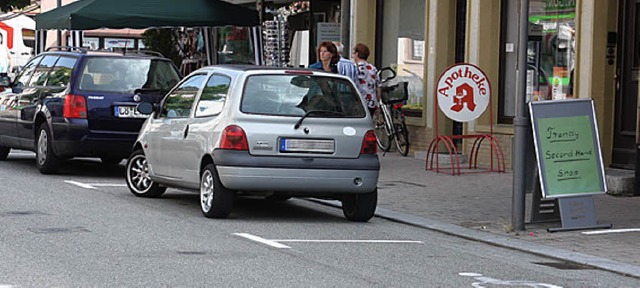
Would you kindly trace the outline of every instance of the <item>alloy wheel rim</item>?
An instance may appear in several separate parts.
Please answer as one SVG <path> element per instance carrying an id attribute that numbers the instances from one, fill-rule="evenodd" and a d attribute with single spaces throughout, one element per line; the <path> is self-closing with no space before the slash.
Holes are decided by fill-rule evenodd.
<path id="1" fill-rule="evenodd" d="M 48 147 L 47 146 L 48 142 L 47 141 L 48 139 L 47 134 L 45 130 L 41 130 L 40 134 L 38 138 L 38 151 L 37 155 L 38 159 L 38 163 L 43 166 L 46 161 Z"/>
<path id="2" fill-rule="evenodd" d="M 130 167 L 128 171 L 129 173 L 129 181 L 133 187 L 140 193 L 144 192 L 150 188 L 152 181 L 149 176 L 148 166 L 146 158 L 142 156 L 137 156 L 139 157 L 134 158 Z"/>
<path id="3" fill-rule="evenodd" d="M 210 171 L 205 171 L 203 175 L 200 190 L 200 196 L 202 211 L 207 212 L 211 210 L 214 194 L 213 177 Z"/>

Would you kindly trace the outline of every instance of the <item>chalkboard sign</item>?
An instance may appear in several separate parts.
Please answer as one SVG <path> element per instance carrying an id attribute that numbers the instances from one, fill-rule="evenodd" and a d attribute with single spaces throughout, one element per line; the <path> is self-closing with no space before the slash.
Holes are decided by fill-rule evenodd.
<path id="1" fill-rule="evenodd" d="M 592 99 L 574 99 L 572 100 L 538 101 L 529 102 L 530 113 L 536 154 L 543 196 L 547 198 L 563 197 L 605 193 L 607 189 L 605 179 L 599 137 Z"/>

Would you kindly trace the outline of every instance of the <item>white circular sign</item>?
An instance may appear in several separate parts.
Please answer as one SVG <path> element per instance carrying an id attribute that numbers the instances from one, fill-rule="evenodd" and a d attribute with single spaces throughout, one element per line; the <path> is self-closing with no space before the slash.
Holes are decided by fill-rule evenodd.
<path id="1" fill-rule="evenodd" d="M 352 136 L 356 134 L 356 130 L 352 127 L 344 127 L 343 129 L 343 133 L 348 136 Z"/>
<path id="2" fill-rule="evenodd" d="M 490 83 L 484 72 L 474 65 L 470 64 L 457 64 L 450 67 L 443 72 L 438 80 L 436 90 L 438 105 L 441 111 L 450 119 L 460 122 L 467 122 L 478 118 L 486 109 L 490 102 L 491 88 Z"/>

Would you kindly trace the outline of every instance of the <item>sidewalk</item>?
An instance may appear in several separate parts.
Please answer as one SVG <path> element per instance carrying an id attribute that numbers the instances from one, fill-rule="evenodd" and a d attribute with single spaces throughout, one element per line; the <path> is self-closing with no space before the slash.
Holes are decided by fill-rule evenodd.
<path id="1" fill-rule="evenodd" d="M 531 195 L 526 196 L 525 231 L 513 231 L 511 225 L 512 173 L 475 173 L 453 176 L 449 174 L 426 171 L 424 160 L 408 157 L 403 157 L 392 151 L 384 156 L 380 155 L 381 167 L 377 216 L 397 221 L 416 225 L 476 240 L 526 251 L 572 262 L 583 264 L 640 278 L 640 231 L 589 235 L 583 233 L 591 230 L 572 231 L 549 233 L 546 228 L 561 227 L 561 222 L 530 224 L 531 206 Z M 598 224 L 613 224 L 612 229 L 640 228 L 640 197 L 616 197 L 608 195 L 594 195 L 596 217 Z"/>

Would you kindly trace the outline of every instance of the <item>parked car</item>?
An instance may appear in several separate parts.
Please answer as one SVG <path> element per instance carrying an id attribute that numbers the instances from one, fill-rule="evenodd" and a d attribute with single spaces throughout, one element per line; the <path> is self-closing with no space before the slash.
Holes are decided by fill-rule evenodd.
<path id="1" fill-rule="evenodd" d="M 276 200 L 285 200 L 291 197 L 313 197 L 341 200 L 343 212 L 347 219 L 354 221 L 368 221 L 374 214 L 377 202 L 377 184 L 380 167 L 372 121 L 356 89 L 348 78 L 335 74 L 298 69 L 222 65 L 200 68 L 184 78 L 156 107 L 149 103 L 139 103 L 138 110 L 142 113 L 153 112 L 143 126 L 126 166 L 126 182 L 133 195 L 144 197 L 159 197 L 169 187 L 199 190 L 201 210 L 205 217 L 224 218 L 230 214 L 235 197 L 241 195 L 263 196 Z"/>
<path id="2" fill-rule="evenodd" d="M 165 94 L 181 80 L 178 69 L 170 60 L 158 54 L 134 53 L 130 51 L 126 54 L 121 53 L 88 51 L 82 48 L 63 47 L 63 50 L 50 49 L 30 60 L 12 82 L 0 83 L 0 87 L 7 87 L 8 91 L 0 94 L 0 160 L 5 160 L 12 149 L 36 151 L 37 168 L 43 173 L 56 173 L 63 159 L 75 157 L 99 157 L 105 164 L 116 164 L 127 158 L 147 115 L 139 114 L 135 108 L 136 104 L 142 101 L 155 103 L 160 101 Z"/>

